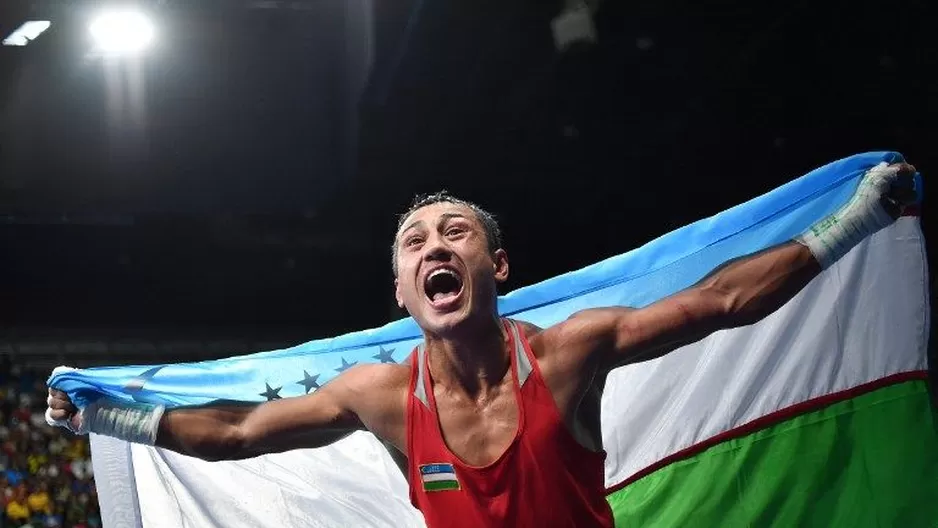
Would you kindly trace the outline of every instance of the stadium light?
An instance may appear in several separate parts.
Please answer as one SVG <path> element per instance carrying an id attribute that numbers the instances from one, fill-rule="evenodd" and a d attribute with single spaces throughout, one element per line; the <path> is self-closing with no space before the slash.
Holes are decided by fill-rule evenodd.
<path id="1" fill-rule="evenodd" d="M 119 11 L 106 11 L 94 19 L 89 28 L 91 34 L 99 51 L 109 54 L 133 54 L 141 51 L 150 45 L 155 35 L 155 31 L 151 22 L 143 13 L 131 10 Z"/>
<path id="2" fill-rule="evenodd" d="M 25 46 L 30 42 L 34 40 L 52 25 L 49 21 L 27 21 L 2 41 L 2 44 L 6 46 Z"/>

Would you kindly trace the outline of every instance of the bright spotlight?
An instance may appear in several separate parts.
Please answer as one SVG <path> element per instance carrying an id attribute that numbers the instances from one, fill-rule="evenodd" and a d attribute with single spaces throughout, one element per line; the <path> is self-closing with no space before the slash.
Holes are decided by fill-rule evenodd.
<path id="1" fill-rule="evenodd" d="M 89 30 L 99 50 L 109 54 L 132 54 L 143 50 L 152 42 L 155 32 L 153 25 L 142 13 L 135 11 L 109 11 L 98 16 L 91 24 Z"/>
<path id="2" fill-rule="evenodd" d="M 30 42 L 34 40 L 41 34 L 50 27 L 51 23 L 48 21 L 30 21 L 26 22 L 1 42 L 6 46 L 25 46 Z"/>

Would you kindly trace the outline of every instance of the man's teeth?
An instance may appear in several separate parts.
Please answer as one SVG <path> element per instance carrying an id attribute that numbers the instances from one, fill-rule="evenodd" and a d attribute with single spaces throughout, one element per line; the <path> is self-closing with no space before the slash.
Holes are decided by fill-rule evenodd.
<path id="1" fill-rule="evenodd" d="M 455 272 L 454 274 L 451 270 L 445 269 L 437 269 L 429 275 L 428 279 L 432 279 L 436 276 L 443 274 L 448 274 L 453 276 L 456 277 Z"/>

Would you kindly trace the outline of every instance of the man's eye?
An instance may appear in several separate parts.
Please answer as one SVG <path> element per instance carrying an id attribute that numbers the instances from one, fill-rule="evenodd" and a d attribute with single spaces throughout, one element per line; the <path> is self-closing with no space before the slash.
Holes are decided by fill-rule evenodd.
<path id="1" fill-rule="evenodd" d="M 422 238 L 420 237 L 411 237 L 405 241 L 405 246 L 409 247 L 413 246 L 422 242 Z"/>
<path id="2" fill-rule="evenodd" d="M 462 233 L 466 230 L 465 229 L 461 227 L 452 227 L 447 230 L 446 233 L 447 236 L 452 236 L 457 235 Z"/>

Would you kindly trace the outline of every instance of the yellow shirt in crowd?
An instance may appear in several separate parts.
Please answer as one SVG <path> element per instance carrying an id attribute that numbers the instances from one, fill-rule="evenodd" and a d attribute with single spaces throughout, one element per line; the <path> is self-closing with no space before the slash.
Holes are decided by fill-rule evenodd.
<path id="1" fill-rule="evenodd" d="M 40 512 L 51 516 L 52 511 L 50 498 L 48 492 L 34 492 L 28 496 L 27 501 L 28 508 L 33 512 Z"/>
<path id="2" fill-rule="evenodd" d="M 30 510 L 26 504 L 18 502 L 15 500 L 11 500 L 6 507 L 6 513 L 9 518 L 15 520 L 29 520 L 30 516 Z"/>

